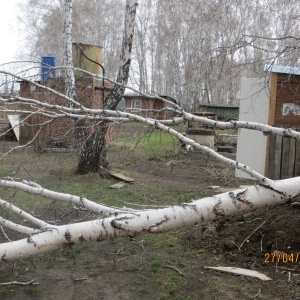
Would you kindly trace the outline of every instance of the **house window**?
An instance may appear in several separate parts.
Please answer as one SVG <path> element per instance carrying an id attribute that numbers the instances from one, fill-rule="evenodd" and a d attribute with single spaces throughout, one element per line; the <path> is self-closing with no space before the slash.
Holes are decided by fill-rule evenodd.
<path id="1" fill-rule="evenodd" d="M 131 103 L 131 108 L 134 109 L 141 109 L 141 100 L 132 100 Z"/>

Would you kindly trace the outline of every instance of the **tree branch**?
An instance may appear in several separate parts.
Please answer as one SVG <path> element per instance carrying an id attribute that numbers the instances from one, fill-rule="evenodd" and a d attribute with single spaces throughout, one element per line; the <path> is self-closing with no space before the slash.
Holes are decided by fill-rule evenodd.
<path id="1" fill-rule="evenodd" d="M 21 190 L 27 193 L 41 196 L 47 198 L 67 202 L 83 207 L 87 209 L 92 212 L 105 216 L 117 215 L 124 212 L 131 211 L 131 209 L 120 209 L 110 207 L 96 203 L 87 199 L 83 196 L 77 196 L 69 194 L 56 192 L 40 187 L 35 186 L 19 182 L 6 180 L 0 180 L 0 186 L 5 187 Z"/>

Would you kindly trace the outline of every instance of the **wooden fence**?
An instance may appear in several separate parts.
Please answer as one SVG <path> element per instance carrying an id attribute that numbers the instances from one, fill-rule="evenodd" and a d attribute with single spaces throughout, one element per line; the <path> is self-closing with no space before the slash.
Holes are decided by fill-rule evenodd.
<path id="1" fill-rule="evenodd" d="M 300 140 L 293 139 L 285 137 L 273 135 L 269 137 L 269 160 L 268 177 L 272 179 L 281 179 L 293 177 L 300 176 Z M 300 128 L 296 129 L 299 131 Z"/>

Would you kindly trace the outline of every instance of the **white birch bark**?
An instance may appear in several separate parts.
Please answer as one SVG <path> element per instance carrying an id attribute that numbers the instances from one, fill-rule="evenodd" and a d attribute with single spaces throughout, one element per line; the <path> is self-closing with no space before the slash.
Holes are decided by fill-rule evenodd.
<path id="1" fill-rule="evenodd" d="M 65 73 L 65 77 L 66 83 L 65 81 L 66 96 L 70 98 L 71 99 L 76 99 L 75 80 L 75 78 L 73 68 L 73 64 L 72 41 L 72 15 L 73 5 L 72 0 L 64 0 L 64 7 L 63 5 L 64 13 L 64 40 L 65 44 L 64 59 L 64 65 L 66 66 Z"/>
<path id="2" fill-rule="evenodd" d="M 106 216 L 116 215 L 120 213 L 128 211 L 130 209 L 123 209 L 110 207 L 100 204 L 94 202 L 89 200 L 82 196 L 78 196 L 65 193 L 61 193 L 53 191 L 43 188 L 40 186 L 30 185 L 25 183 L 14 181 L 4 180 L 0 180 L 0 186 L 5 187 L 21 190 L 25 192 L 30 194 L 37 195 L 50 199 L 66 202 L 72 204 L 85 208 L 90 211 L 108 217 Z M 12 205 L 6 201 L 0 200 L 0 206 L 9 206 L 10 210 L 14 210 Z M 35 223 L 41 227 L 46 227 L 46 223 L 41 221 L 41 223 Z M 27 220 L 31 221 L 34 223 L 35 222 L 30 219 Z"/>
<path id="3" fill-rule="evenodd" d="M 134 33 L 135 23 L 136 9 L 138 5 L 138 0 L 126 0 L 125 11 L 124 31 L 119 64 L 120 64 L 116 82 L 117 83 L 113 89 L 106 98 L 104 102 L 104 108 L 115 109 L 121 98 L 124 93 L 125 89 L 124 85 L 126 85 L 128 81 L 129 75 L 129 70 L 131 63 L 131 58 L 132 48 Z"/>
<path id="4" fill-rule="evenodd" d="M 34 233 L 22 240 L 4 243 L 0 245 L 0 256 L 3 261 L 10 261 L 23 259 L 76 244 L 92 241 L 100 241 L 112 237 L 128 236 L 133 237 L 138 234 L 149 233 L 158 233 L 195 224 L 222 216 L 227 216 L 245 212 L 268 206 L 290 203 L 296 197 L 300 195 L 300 177 L 276 181 L 276 189 L 272 189 L 259 185 L 193 201 L 192 202 L 166 208 L 120 214 L 108 218 L 98 219 L 91 221 L 52 227 L 51 226 L 44 228 L 38 233 Z"/>

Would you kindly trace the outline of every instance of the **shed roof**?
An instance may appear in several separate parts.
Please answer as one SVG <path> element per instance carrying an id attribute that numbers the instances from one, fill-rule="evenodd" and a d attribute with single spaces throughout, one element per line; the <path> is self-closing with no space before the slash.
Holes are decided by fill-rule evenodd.
<path id="1" fill-rule="evenodd" d="M 160 100 L 160 99 L 155 97 L 155 98 L 150 97 L 146 95 L 144 95 L 133 93 L 128 93 L 123 95 L 123 98 L 127 99 L 129 98 L 133 99 L 135 98 L 147 100 L 154 99 Z M 157 96 L 173 102 L 176 103 L 178 102 L 173 98 L 169 96 L 164 95 L 161 95 Z"/>
<path id="2" fill-rule="evenodd" d="M 205 104 L 200 104 L 200 107 L 209 107 L 224 108 L 235 109 L 239 109 L 239 105 L 236 105 L 222 104 L 207 103 Z"/>
<path id="3" fill-rule="evenodd" d="M 298 67 L 287 66 L 273 65 L 266 65 L 265 64 L 264 71 L 276 73 L 291 74 L 296 75 L 300 75 L 300 68 Z"/>

